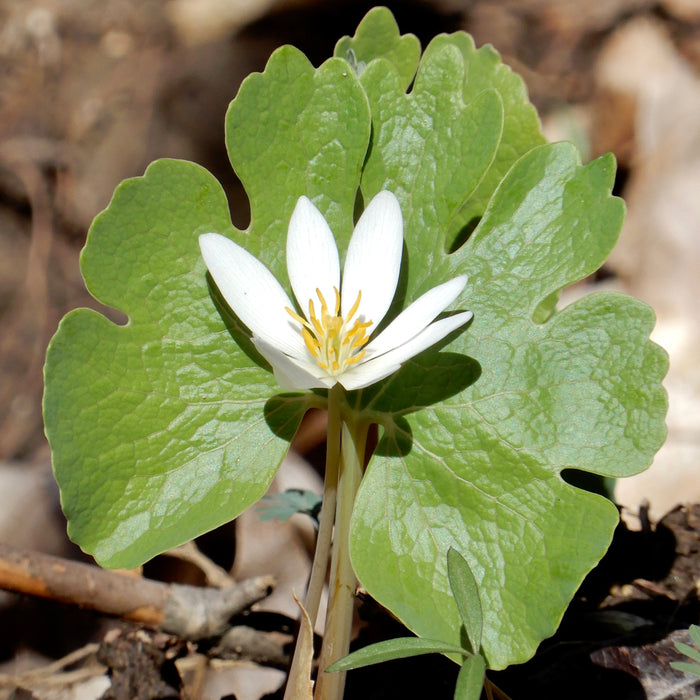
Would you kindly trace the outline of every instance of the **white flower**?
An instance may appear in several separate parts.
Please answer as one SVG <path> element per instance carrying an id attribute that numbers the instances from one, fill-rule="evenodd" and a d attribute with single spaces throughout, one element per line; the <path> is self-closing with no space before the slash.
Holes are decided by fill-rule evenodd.
<path id="1" fill-rule="evenodd" d="M 435 321 L 436 317 L 457 298 L 466 285 L 467 276 L 461 275 L 428 291 L 402 311 L 383 331 L 371 337 L 392 303 L 399 277 L 403 244 L 403 223 L 399 204 L 392 192 L 382 191 L 371 201 L 358 222 L 349 244 L 341 281 L 339 255 L 333 235 L 324 217 L 306 196 L 299 199 L 290 220 L 286 251 L 289 279 L 301 313 L 297 311 L 281 285 L 267 267 L 243 248 L 220 234 L 206 233 L 199 238 L 203 258 L 213 279 L 230 308 L 251 331 L 254 345 L 270 364 L 281 387 L 290 390 L 331 387 L 338 383 L 348 390 L 360 389 L 381 380 L 398 370 L 402 363 L 431 346 L 472 318 L 471 312 L 463 312 Z"/>

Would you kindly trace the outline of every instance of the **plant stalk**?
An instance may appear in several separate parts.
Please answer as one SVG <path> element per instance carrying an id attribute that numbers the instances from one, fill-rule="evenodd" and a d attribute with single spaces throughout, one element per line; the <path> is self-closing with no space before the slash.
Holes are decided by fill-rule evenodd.
<path id="1" fill-rule="evenodd" d="M 343 423 L 342 429 L 341 456 L 330 581 L 329 602 L 314 700 L 342 700 L 345 682 L 345 672 L 327 674 L 323 671 L 332 663 L 348 653 L 353 620 L 356 580 L 350 559 L 349 540 L 350 521 L 357 491 L 361 480 L 368 429 L 368 425 L 350 425 Z"/>
<path id="2" fill-rule="evenodd" d="M 341 385 L 337 384 L 328 391 L 328 415 L 325 470 L 323 499 L 319 519 L 319 528 L 312 567 L 304 603 L 304 607 L 311 621 L 312 627 L 310 631 L 307 626 L 301 625 L 289 673 L 284 700 L 295 700 L 295 689 L 302 686 L 309 678 L 311 669 L 303 667 L 306 656 L 302 651 L 313 643 L 312 635 L 317 616 L 327 571 L 333 533 L 341 455 L 341 404 L 343 393 Z"/>

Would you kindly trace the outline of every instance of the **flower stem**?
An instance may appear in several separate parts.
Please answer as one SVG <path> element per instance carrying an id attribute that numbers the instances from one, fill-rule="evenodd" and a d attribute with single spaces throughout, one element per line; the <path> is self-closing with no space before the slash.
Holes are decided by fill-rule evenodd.
<path id="1" fill-rule="evenodd" d="M 349 527 L 356 494 L 361 479 L 368 428 L 367 424 L 355 425 L 342 424 L 341 456 L 331 570 L 328 610 L 320 659 L 318 677 L 314 700 L 341 700 L 345 683 L 345 673 L 325 674 L 324 669 L 348 653 L 352 627 L 356 580 L 349 556 Z"/>
<path id="2" fill-rule="evenodd" d="M 313 564 L 304 605 L 311 619 L 315 622 L 325 581 L 332 538 L 337 496 L 341 453 L 341 433 L 342 429 L 341 414 L 342 387 L 338 384 L 328 392 L 328 414 L 324 487 L 323 501 L 319 517 L 319 528 Z"/>
<path id="3" fill-rule="evenodd" d="M 340 450 L 342 425 L 341 418 L 341 403 L 343 392 L 342 387 L 338 384 L 328 391 L 328 414 L 326 458 L 323 499 L 319 519 L 319 527 L 313 563 L 306 595 L 304 601 L 304 607 L 311 621 L 312 627 L 310 633 L 307 626 L 301 625 L 290 670 L 284 700 L 295 700 L 295 689 L 308 680 L 311 669 L 302 667 L 305 656 L 303 652 L 304 648 L 312 644 L 313 626 L 316 620 L 326 576 L 335 515 L 340 464 Z"/>

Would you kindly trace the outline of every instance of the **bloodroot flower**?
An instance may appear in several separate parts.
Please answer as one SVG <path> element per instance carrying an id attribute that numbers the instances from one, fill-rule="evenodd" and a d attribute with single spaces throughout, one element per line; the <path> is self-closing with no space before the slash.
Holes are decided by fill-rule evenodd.
<path id="1" fill-rule="evenodd" d="M 286 250 L 289 280 L 298 304 L 297 309 L 278 281 L 266 266 L 243 248 L 220 234 L 206 233 L 199 238 L 203 258 L 212 277 L 230 308 L 250 330 L 255 347 L 270 364 L 281 387 L 287 390 L 330 388 L 339 383 L 347 390 L 359 389 L 380 381 L 399 369 L 402 363 L 436 343 L 471 319 L 472 312 L 463 312 L 438 320 L 434 319 L 460 295 L 468 278 L 463 274 L 432 289 L 413 302 L 378 334 L 372 334 L 384 318 L 393 300 L 399 277 L 403 244 L 403 222 L 398 200 L 390 191 L 382 191 L 373 198 L 358 222 L 349 243 L 341 282 L 339 255 L 334 237 L 324 217 L 306 196 L 300 197 L 290 220 Z"/>

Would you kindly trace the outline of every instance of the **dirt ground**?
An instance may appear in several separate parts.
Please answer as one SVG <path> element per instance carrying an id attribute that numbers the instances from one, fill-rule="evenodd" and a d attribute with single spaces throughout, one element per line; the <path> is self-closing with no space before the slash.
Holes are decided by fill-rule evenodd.
<path id="1" fill-rule="evenodd" d="M 120 314 L 100 307 L 85 291 L 77 260 L 92 218 L 107 205 L 115 186 L 125 178 L 142 174 L 149 161 L 163 157 L 187 158 L 205 166 L 225 184 L 235 225 L 246 226 L 248 213 L 244 194 L 230 169 L 223 146 L 223 116 L 243 77 L 262 68 L 273 49 L 288 42 L 302 49 L 316 65 L 331 55 L 336 39 L 352 32 L 371 4 L 363 2 L 322 3 L 299 0 L 0 0 L 0 407 L 0 542 L 48 553 L 81 558 L 66 538 L 41 420 L 42 368 L 46 346 L 63 314 L 76 306 L 91 306 L 118 320 Z M 403 32 L 417 33 L 424 47 L 440 31 L 467 30 L 479 45 L 490 42 L 525 80 L 550 140 L 575 140 L 586 160 L 611 150 L 620 164 L 616 192 L 627 202 L 628 214 L 620 243 L 601 273 L 565 292 L 562 305 L 594 289 L 617 289 L 641 298 L 655 309 L 659 321 L 653 337 L 670 353 L 668 440 L 648 472 L 617 484 L 617 499 L 627 510 L 630 527 L 645 530 L 635 513 L 646 498 L 652 524 L 679 503 L 700 503 L 700 369 L 697 353 L 700 333 L 700 0 L 609 0 L 584 4 L 577 0 L 435 0 L 431 2 L 388 2 Z M 82 611 L 0 595 L 0 698 L 97 698 L 108 689 L 101 671 L 77 682 L 29 682 L 22 674 L 102 638 L 110 624 Z M 296 612 L 281 591 L 303 588 L 314 533 L 303 518 L 285 524 L 263 523 L 252 513 L 200 542 L 200 547 L 237 577 L 273 573 L 279 588 L 259 609 L 294 617 Z M 200 662 L 188 671 L 187 697 L 255 699 L 278 690 L 283 671 L 234 662 Z M 310 464 L 318 447 L 319 423 L 311 420 L 299 448 L 311 461 L 292 455 L 276 482 L 276 488 L 319 488 L 319 473 Z M 202 582 L 199 563 L 160 556 L 145 573 L 166 580 Z M 169 663 L 188 652 L 162 641 L 151 644 Z M 170 689 L 148 697 L 180 697 L 181 689 Z M 54 673 L 74 669 L 74 661 Z"/>

